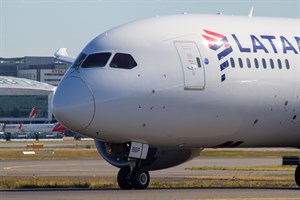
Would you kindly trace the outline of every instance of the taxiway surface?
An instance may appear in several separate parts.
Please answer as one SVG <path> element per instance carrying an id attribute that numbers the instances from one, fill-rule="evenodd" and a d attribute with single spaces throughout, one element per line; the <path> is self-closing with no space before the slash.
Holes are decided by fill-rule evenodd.
<path id="1" fill-rule="evenodd" d="M 119 169 L 112 166 L 102 159 L 63 159 L 61 160 L 2 160 L 0 163 L 0 176 L 38 176 L 43 177 L 52 176 L 77 176 L 98 177 L 116 177 Z M 230 166 L 253 166 L 276 165 L 281 165 L 281 158 L 203 158 L 199 157 L 178 166 L 163 170 L 151 171 L 151 177 L 159 177 L 157 178 L 172 177 L 178 178 L 182 177 L 204 175 L 217 175 L 215 170 L 184 170 L 188 167 L 197 166 L 195 167 L 210 166 L 219 166 L 223 167 Z M 238 174 L 245 173 L 249 174 L 249 171 L 225 171 L 219 170 L 217 173 L 221 175 L 233 173 L 233 175 Z M 257 171 L 252 173 L 282 173 L 277 171 L 275 172 L 270 171 L 264 172 Z"/>
<path id="2" fill-rule="evenodd" d="M 248 188 L 195 188 L 155 189 L 122 191 L 118 189 L 100 189 L 96 190 L 86 189 L 56 189 L 34 190 L 4 190 L 0 191 L 0 200 L 14 200 L 18 199 L 27 200 L 37 199 L 50 200 L 61 200 L 70 199 L 74 200 L 81 199 L 97 200 L 108 199 L 126 199 L 130 200 L 141 199 L 187 199 L 191 200 L 198 199 L 212 199 L 216 200 L 243 199 L 270 199 L 279 200 L 283 199 L 296 200 L 300 200 L 300 189 L 296 188 L 274 188 L 270 189 L 262 188 L 258 189 Z M 70 160 L 4 160 L 0 162 L 0 177 L 13 176 L 19 177 L 26 176 L 46 177 L 65 176 L 102 177 L 109 177 L 115 180 L 118 170 L 101 159 L 72 159 Z M 191 161 L 169 169 L 150 172 L 153 178 L 178 178 L 184 181 L 184 177 L 204 175 L 226 175 L 230 174 L 235 175 L 243 173 L 249 174 L 266 173 L 266 172 L 232 171 L 221 171 L 207 170 L 203 171 L 197 170 L 186 170 L 185 167 L 198 166 L 252 166 L 275 165 L 280 165 L 282 159 L 276 158 L 203 158 L 199 157 Z M 294 173 L 292 172 L 277 172 L 267 172 L 268 173 Z"/>
<path id="3" fill-rule="evenodd" d="M 56 189 L 34 190 L 0 190 L 0 200 L 11 200 L 20 199 L 25 200 L 29 199 L 58 200 L 70 199 L 74 200 L 81 199 L 97 200 L 108 199 L 126 199 L 130 200 L 141 199 L 188 199 L 192 200 L 197 199 L 212 199 L 216 200 L 239 199 L 264 199 L 271 200 L 269 199 L 280 200 L 285 199 L 294 200 L 300 200 L 300 189 L 296 188 L 273 188 L 269 189 L 265 188 L 188 188 L 162 189 L 148 189 L 143 191 L 137 190 L 124 191 L 117 189 L 99 189 L 95 190 L 89 189 Z M 100 158 L 98 159 L 76 159 L 34 160 L 1 160 L 0 165 L 0 178 L 9 176 L 20 177 L 29 177 L 33 176 L 38 177 L 107 177 L 111 179 L 116 179 L 118 169 L 112 166 Z M 266 172 L 258 171 L 232 171 L 228 170 L 224 171 L 220 170 L 217 171 L 213 170 L 186 170 L 186 168 L 194 166 L 198 167 L 205 166 L 213 167 L 240 166 L 252 166 L 281 165 L 281 158 L 209 158 L 198 157 L 188 162 L 172 168 L 168 169 L 150 172 L 152 178 L 165 179 L 173 178 L 182 180 L 186 177 L 195 176 L 237 175 L 242 174 L 253 175 L 271 173 L 277 174 L 280 173 L 289 173 L 292 177 L 294 172 L 290 171 L 278 172 L 280 171 L 270 171 Z"/>
<path id="4" fill-rule="evenodd" d="M 15 200 L 19 199 L 26 200 L 38 199 L 47 200 L 81 200 L 85 199 L 92 200 L 115 200 L 119 199 L 128 200 L 153 200 L 157 199 L 164 200 L 200 200 L 204 199 L 219 200 L 247 200 L 251 199 L 268 200 L 300 200 L 300 189 L 289 189 L 277 188 L 265 189 L 261 188 L 257 189 L 243 188 L 195 188 L 191 189 L 158 189 L 136 190 L 101 189 L 97 190 L 56 190 L 29 190 L 7 191 L 0 191 L 0 200 Z"/>

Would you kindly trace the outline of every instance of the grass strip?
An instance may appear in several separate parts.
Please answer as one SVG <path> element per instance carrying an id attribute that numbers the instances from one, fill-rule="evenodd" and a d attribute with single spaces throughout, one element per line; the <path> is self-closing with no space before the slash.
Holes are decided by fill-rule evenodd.
<path id="1" fill-rule="evenodd" d="M 199 166 L 201 167 L 194 166 L 185 168 L 185 170 L 223 170 L 242 171 L 295 171 L 295 166 L 290 166 L 274 165 L 270 165 L 268 166 L 230 166 L 226 167 L 212 166 Z"/>
<path id="2" fill-rule="evenodd" d="M 42 188 L 116 188 L 118 184 L 114 181 L 109 179 L 105 180 L 100 178 L 90 177 L 36 177 L 32 176 L 34 177 L 2 177 L 0 180 L 0 189 L 19 189 Z"/>
<path id="3" fill-rule="evenodd" d="M 93 148 L 87 148 L 85 149 L 31 149 L 23 150 L 19 149 L 15 150 L 0 150 L 0 160 L 19 159 L 71 159 L 78 158 L 76 159 L 83 158 L 101 158 L 97 150 Z M 201 152 L 200 155 L 202 157 L 213 157 L 220 158 L 218 157 L 227 158 L 240 158 L 263 157 L 271 157 L 294 156 L 300 156 L 300 150 L 296 150 L 278 151 L 274 150 L 270 151 L 257 150 L 253 151 L 239 150 L 224 150 L 212 149 L 208 149 Z M 37 153 L 34 155 L 23 155 L 23 151 L 34 151 Z M 54 154 L 50 154 L 48 153 L 54 152 Z"/>
<path id="4" fill-rule="evenodd" d="M 227 188 L 225 187 L 230 188 L 234 187 L 239 188 L 272 188 L 276 187 L 287 188 L 292 188 L 296 187 L 294 181 L 280 181 L 282 182 L 274 181 L 266 181 L 258 180 L 260 181 L 250 180 L 215 180 L 205 179 L 203 180 L 191 180 L 184 182 L 171 182 L 157 181 L 155 180 L 151 182 L 150 188 Z"/>
<path id="5" fill-rule="evenodd" d="M 48 150 L 39 149 L 37 150 L 10 150 L 0 151 L 0 160 L 21 159 L 19 160 L 28 159 L 71 159 L 90 158 L 99 158 L 101 157 L 96 149 L 70 149 L 58 150 L 60 149 Z M 35 151 L 36 155 L 25 155 L 24 156 L 23 151 Z"/>
<path id="6" fill-rule="evenodd" d="M 299 156 L 300 154 L 300 150 L 293 149 L 281 150 L 258 150 L 243 150 L 235 149 L 237 150 L 215 149 L 204 149 L 200 154 L 201 157 L 234 157 L 238 158 L 249 157 L 273 157 L 292 156 Z"/>
<path id="7" fill-rule="evenodd" d="M 277 187 L 285 187 L 291 188 L 296 187 L 293 178 L 287 175 L 284 177 L 257 176 L 234 176 L 227 175 L 229 176 L 201 176 L 181 178 L 152 178 L 149 188 L 192 188 L 199 187 L 197 188 L 220 187 L 252 187 L 262 187 L 266 188 Z M 118 188 L 117 182 L 113 178 L 85 177 L 3 177 L 0 181 L 0 189 L 19 189 L 42 188 L 113 188 Z"/>

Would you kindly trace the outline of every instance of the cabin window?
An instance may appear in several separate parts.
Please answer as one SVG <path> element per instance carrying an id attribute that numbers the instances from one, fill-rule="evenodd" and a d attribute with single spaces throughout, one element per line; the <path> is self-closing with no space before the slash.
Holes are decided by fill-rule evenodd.
<path id="1" fill-rule="evenodd" d="M 80 53 L 74 62 L 71 68 L 79 68 L 86 57 L 86 54 L 82 53 Z"/>
<path id="2" fill-rule="evenodd" d="M 285 64 L 287 69 L 290 69 L 290 67 L 288 59 L 285 59 Z"/>
<path id="3" fill-rule="evenodd" d="M 273 70 L 275 66 L 274 63 L 273 59 L 270 59 L 270 65 Z"/>
<path id="4" fill-rule="evenodd" d="M 111 53 L 96 53 L 94 54 L 88 55 L 87 57 L 82 64 L 81 68 L 89 68 L 100 67 L 104 67 L 107 63 L 111 55 Z"/>
<path id="5" fill-rule="evenodd" d="M 235 68 L 235 63 L 233 58 L 231 56 L 230 61 L 232 68 Z"/>
<path id="6" fill-rule="evenodd" d="M 263 68 L 266 69 L 267 67 L 266 61 L 263 57 L 262 62 Z"/>
<path id="7" fill-rule="evenodd" d="M 280 59 L 277 60 L 279 69 L 282 69 L 282 64 Z"/>
<path id="8" fill-rule="evenodd" d="M 243 68 L 243 62 L 241 58 L 238 58 L 238 60 L 240 68 Z"/>
<path id="9" fill-rule="evenodd" d="M 201 68 L 202 67 L 200 58 L 198 56 L 196 59 L 198 67 Z"/>
<path id="10" fill-rule="evenodd" d="M 110 64 L 110 67 L 114 68 L 127 69 L 131 69 L 137 66 L 137 64 L 133 57 L 129 54 L 120 53 L 116 53 Z"/>
<path id="11" fill-rule="evenodd" d="M 258 68 L 259 68 L 259 64 L 257 58 L 255 58 L 254 61 L 255 67 Z"/>
<path id="12" fill-rule="evenodd" d="M 246 61 L 248 68 L 251 68 L 251 63 L 249 58 L 247 58 Z"/>

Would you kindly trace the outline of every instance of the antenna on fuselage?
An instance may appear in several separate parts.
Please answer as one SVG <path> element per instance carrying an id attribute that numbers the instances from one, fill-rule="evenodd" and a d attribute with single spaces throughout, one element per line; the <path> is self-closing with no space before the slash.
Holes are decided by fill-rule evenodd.
<path id="1" fill-rule="evenodd" d="M 250 19 L 253 15 L 254 7 L 252 6 L 248 15 L 248 16 Z"/>

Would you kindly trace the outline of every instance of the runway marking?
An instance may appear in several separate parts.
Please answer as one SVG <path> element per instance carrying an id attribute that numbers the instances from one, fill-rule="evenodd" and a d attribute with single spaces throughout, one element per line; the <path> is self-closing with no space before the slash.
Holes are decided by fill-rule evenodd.
<path id="1" fill-rule="evenodd" d="M 27 168 L 42 167 L 50 167 L 48 166 L 55 167 L 62 167 L 62 165 L 59 165 L 55 164 L 51 165 L 47 164 L 47 165 L 45 164 L 43 165 L 30 165 L 14 166 L 8 166 L 3 168 L 3 170 L 10 170 L 22 168 Z M 64 164 L 63 166 L 65 167 L 66 166 L 79 166 L 75 164 Z"/>

